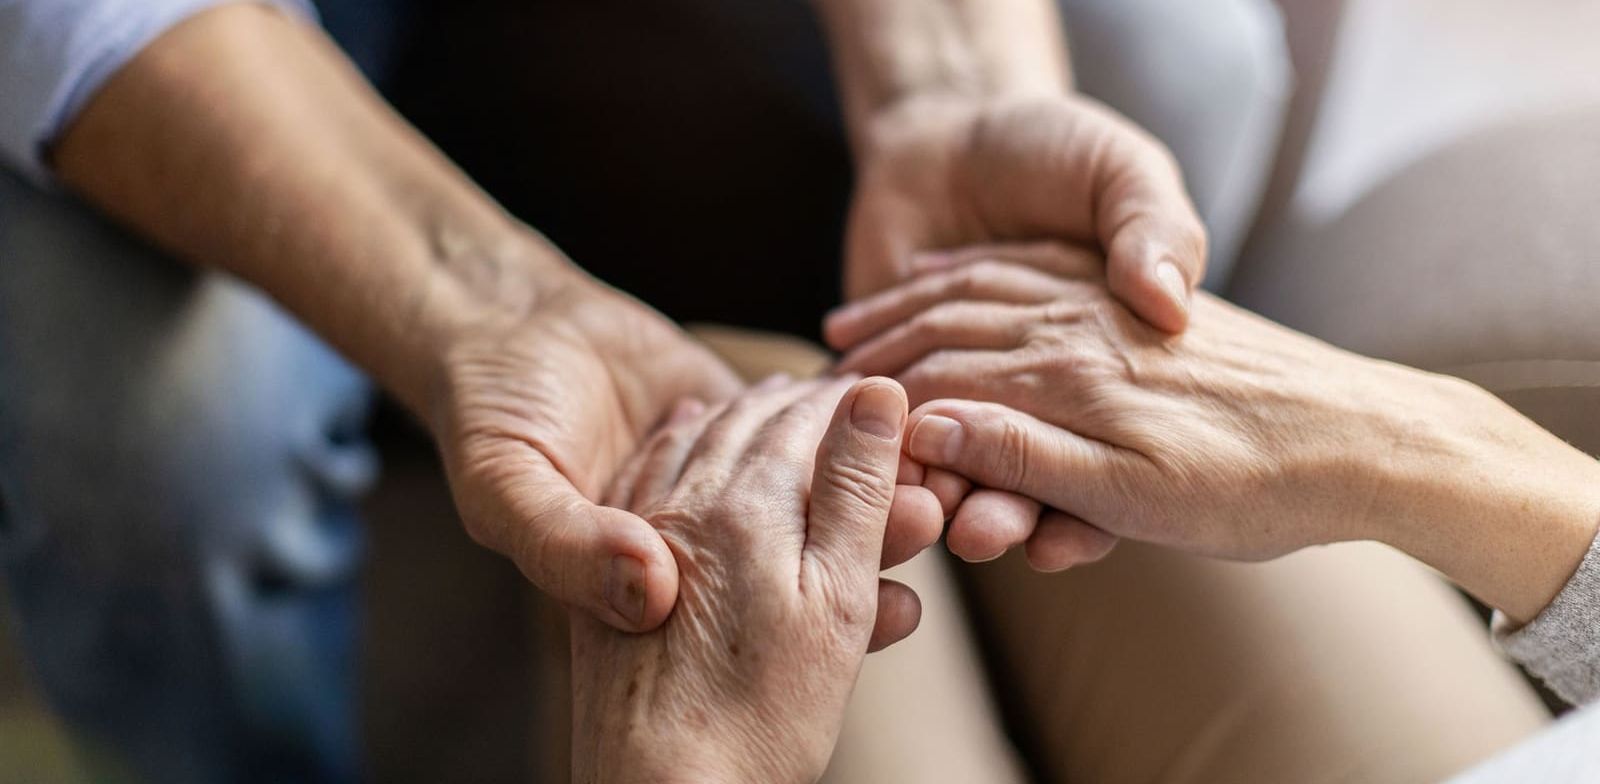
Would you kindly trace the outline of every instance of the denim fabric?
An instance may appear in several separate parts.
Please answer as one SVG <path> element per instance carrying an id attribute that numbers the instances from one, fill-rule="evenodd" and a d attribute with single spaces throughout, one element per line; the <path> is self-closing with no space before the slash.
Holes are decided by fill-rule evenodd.
<path id="1" fill-rule="evenodd" d="M 369 389 L 364 378 L 260 295 L 221 274 L 201 274 L 150 251 L 66 197 L 42 193 L 0 174 L 0 483 L 6 509 L 0 527 L 0 561 L 26 653 L 53 706 L 81 738 L 90 763 L 114 779 L 129 774 L 148 781 L 347 781 L 355 772 L 354 678 L 355 580 L 361 544 L 353 503 L 376 475 L 375 453 L 361 440 Z"/>
<path id="2" fill-rule="evenodd" d="M 74 201 L 0 171 L 0 566 L 24 651 L 52 706 L 67 723 L 95 779 L 173 782 L 270 781 L 337 782 L 359 777 L 356 688 L 357 576 L 363 540 L 355 503 L 376 477 L 377 459 L 363 432 L 371 391 L 364 377 L 262 295 L 224 274 L 200 272 L 165 257 Z M 332 35 L 354 39 L 370 73 L 392 24 L 377 3 L 339 0 L 322 4 L 333 13 Z"/>

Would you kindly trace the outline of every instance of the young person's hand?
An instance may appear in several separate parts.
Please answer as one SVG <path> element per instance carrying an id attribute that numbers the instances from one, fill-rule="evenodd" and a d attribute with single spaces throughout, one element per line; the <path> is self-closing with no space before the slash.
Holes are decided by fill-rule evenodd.
<path id="1" fill-rule="evenodd" d="M 538 296 L 525 308 L 460 329 L 444 353 L 443 378 L 430 417 L 462 519 L 474 540 L 511 558 L 534 584 L 558 599 L 581 608 L 623 630 L 642 631 L 657 627 L 672 609 L 677 593 L 678 569 L 671 552 L 656 530 L 636 514 L 597 503 L 618 469 L 678 401 L 688 398 L 714 403 L 734 395 L 742 385 L 716 357 L 666 319 L 640 303 L 574 271 L 544 270 Z"/>
<path id="2" fill-rule="evenodd" d="M 832 751 L 850 693 L 867 650 L 911 633 L 921 612 L 914 592 L 878 575 L 885 528 L 894 494 L 907 401 L 899 385 L 884 379 L 762 384 L 722 407 L 686 406 L 673 415 L 658 437 L 621 472 L 611 500 L 629 505 L 660 532 L 679 564 L 678 607 L 658 630 L 647 634 L 621 633 L 580 612 L 572 616 L 576 781 L 811 781 L 820 776 Z"/>
<path id="3" fill-rule="evenodd" d="M 846 278 L 847 299 L 854 300 L 902 282 L 914 274 L 915 256 L 981 243 L 1049 240 L 1097 245 L 1104 249 L 1106 282 L 1112 294 L 1154 327 L 1180 333 L 1187 324 L 1190 292 L 1203 278 L 1207 250 L 1205 231 L 1187 195 L 1175 160 L 1161 143 L 1103 105 L 1073 94 L 984 99 L 924 98 L 889 107 L 874 115 L 860 153 L 858 182 L 848 232 Z"/>
<path id="4" fill-rule="evenodd" d="M 1462 381 L 1354 355 L 1259 318 L 1208 295 L 1196 295 L 1192 328 L 1176 338 L 1150 326 L 1117 301 L 1098 279 L 1067 277 L 1086 266 L 1080 254 L 1038 246 L 1020 250 L 995 248 L 971 256 L 988 259 L 936 272 L 869 301 L 832 326 L 853 339 L 842 369 L 896 375 L 921 405 L 911 417 L 907 450 L 917 461 L 964 475 L 976 484 L 1025 494 L 1109 534 L 1230 558 L 1265 559 L 1310 545 L 1356 539 L 1385 540 L 1433 565 L 1514 618 L 1532 618 L 1566 581 L 1600 525 L 1600 464 L 1534 425 L 1484 390 Z M 1015 545 L 1028 537 L 1025 532 L 1007 532 Z"/>

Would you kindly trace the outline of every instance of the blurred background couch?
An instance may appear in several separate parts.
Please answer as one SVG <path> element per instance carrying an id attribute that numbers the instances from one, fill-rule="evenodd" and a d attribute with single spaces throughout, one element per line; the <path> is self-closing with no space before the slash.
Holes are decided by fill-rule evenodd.
<path id="1" fill-rule="evenodd" d="M 1498 0 L 1281 0 L 1297 90 L 1269 191 L 1227 294 L 1277 320 L 1357 351 L 1463 375 L 1496 391 L 1541 423 L 1594 454 L 1600 447 L 1600 362 L 1600 320 L 1594 319 L 1594 294 L 1600 291 L 1600 77 L 1600 50 L 1591 39 L 1600 22 L 1600 0 L 1507 3 Z M 367 586 L 365 703 L 368 756 L 374 781 L 527 781 L 535 777 L 539 761 L 564 758 L 541 750 L 542 730 L 563 714 L 535 696 L 565 693 L 562 683 L 543 682 L 535 663 L 564 642 L 532 631 L 559 625 L 560 612 L 537 599 L 509 564 L 471 545 L 457 524 L 434 457 L 418 430 L 391 412 L 375 423 L 387 472 L 366 507 L 372 531 Z M 0 628 L 0 782 L 74 781 L 71 754 Z"/>

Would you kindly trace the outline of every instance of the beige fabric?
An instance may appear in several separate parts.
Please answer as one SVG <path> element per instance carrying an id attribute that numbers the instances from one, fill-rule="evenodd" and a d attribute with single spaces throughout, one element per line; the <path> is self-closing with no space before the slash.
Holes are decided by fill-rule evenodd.
<path id="1" fill-rule="evenodd" d="M 1125 543 L 1106 563 L 1054 576 L 1033 575 L 1018 557 L 973 569 L 978 616 L 1000 645 L 997 663 L 1035 736 L 1032 741 L 1048 780 L 1084 782 L 1410 782 L 1439 780 L 1530 734 L 1547 720 L 1542 707 L 1513 670 L 1491 652 L 1482 625 L 1451 589 L 1404 557 L 1378 545 L 1364 544 L 1309 550 L 1266 564 L 1225 563 Z"/>
<path id="2" fill-rule="evenodd" d="M 1600 273 L 1600 105 L 1507 125 L 1448 147 L 1388 180 L 1332 225 L 1272 244 L 1240 264 L 1229 292 L 1232 299 L 1275 320 L 1361 353 L 1461 376 L 1491 389 L 1542 425 L 1590 453 L 1600 452 L 1600 319 L 1595 319 Z"/>

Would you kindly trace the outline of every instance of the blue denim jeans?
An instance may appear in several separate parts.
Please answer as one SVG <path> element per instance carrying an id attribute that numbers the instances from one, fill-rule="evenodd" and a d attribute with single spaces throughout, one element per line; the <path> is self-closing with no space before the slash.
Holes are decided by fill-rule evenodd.
<path id="1" fill-rule="evenodd" d="M 356 710 L 356 578 L 363 541 L 355 505 L 376 474 L 376 460 L 362 429 L 371 391 L 363 376 L 256 291 L 223 274 L 196 270 L 165 257 L 68 196 L 43 192 L 0 173 L 0 563 L 21 640 L 36 675 L 100 778 L 169 782 L 256 781 L 345 781 L 359 777 Z M 1264 171 L 1284 94 L 1286 64 L 1267 0 L 1066 0 L 1080 83 L 1168 139 L 1192 174 L 1191 187 L 1214 232 L 1237 237 Z M 396 16 L 385 0 L 334 0 L 322 3 L 326 25 L 371 74 L 389 57 Z M 820 42 L 810 39 L 751 46 L 772 56 L 763 84 L 797 97 L 806 112 L 831 112 L 814 87 L 827 82 L 820 56 L 800 58 L 819 67 L 803 74 L 776 59 Z M 673 0 L 700 9 L 699 21 L 780 36 L 783 25 L 762 25 L 749 5 L 708 0 Z M 592 222 L 610 235 L 633 218 L 613 210 Z M 694 282 L 714 275 L 687 268 L 674 275 Z M 540 187 L 568 187 L 555 175 Z"/>
<path id="2" fill-rule="evenodd" d="M 90 765 L 111 779 L 130 773 L 149 781 L 344 780 L 354 775 L 354 581 L 362 542 L 353 504 L 376 475 L 375 454 L 361 439 L 369 389 L 362 376 L 257 292 L 221 274 L 200 273 L 150 250 L 68 197 L 44 194 L 0 173 L 0 548 L 0 560 L 23 647 L 53 706 L 75 731 Z"/>

